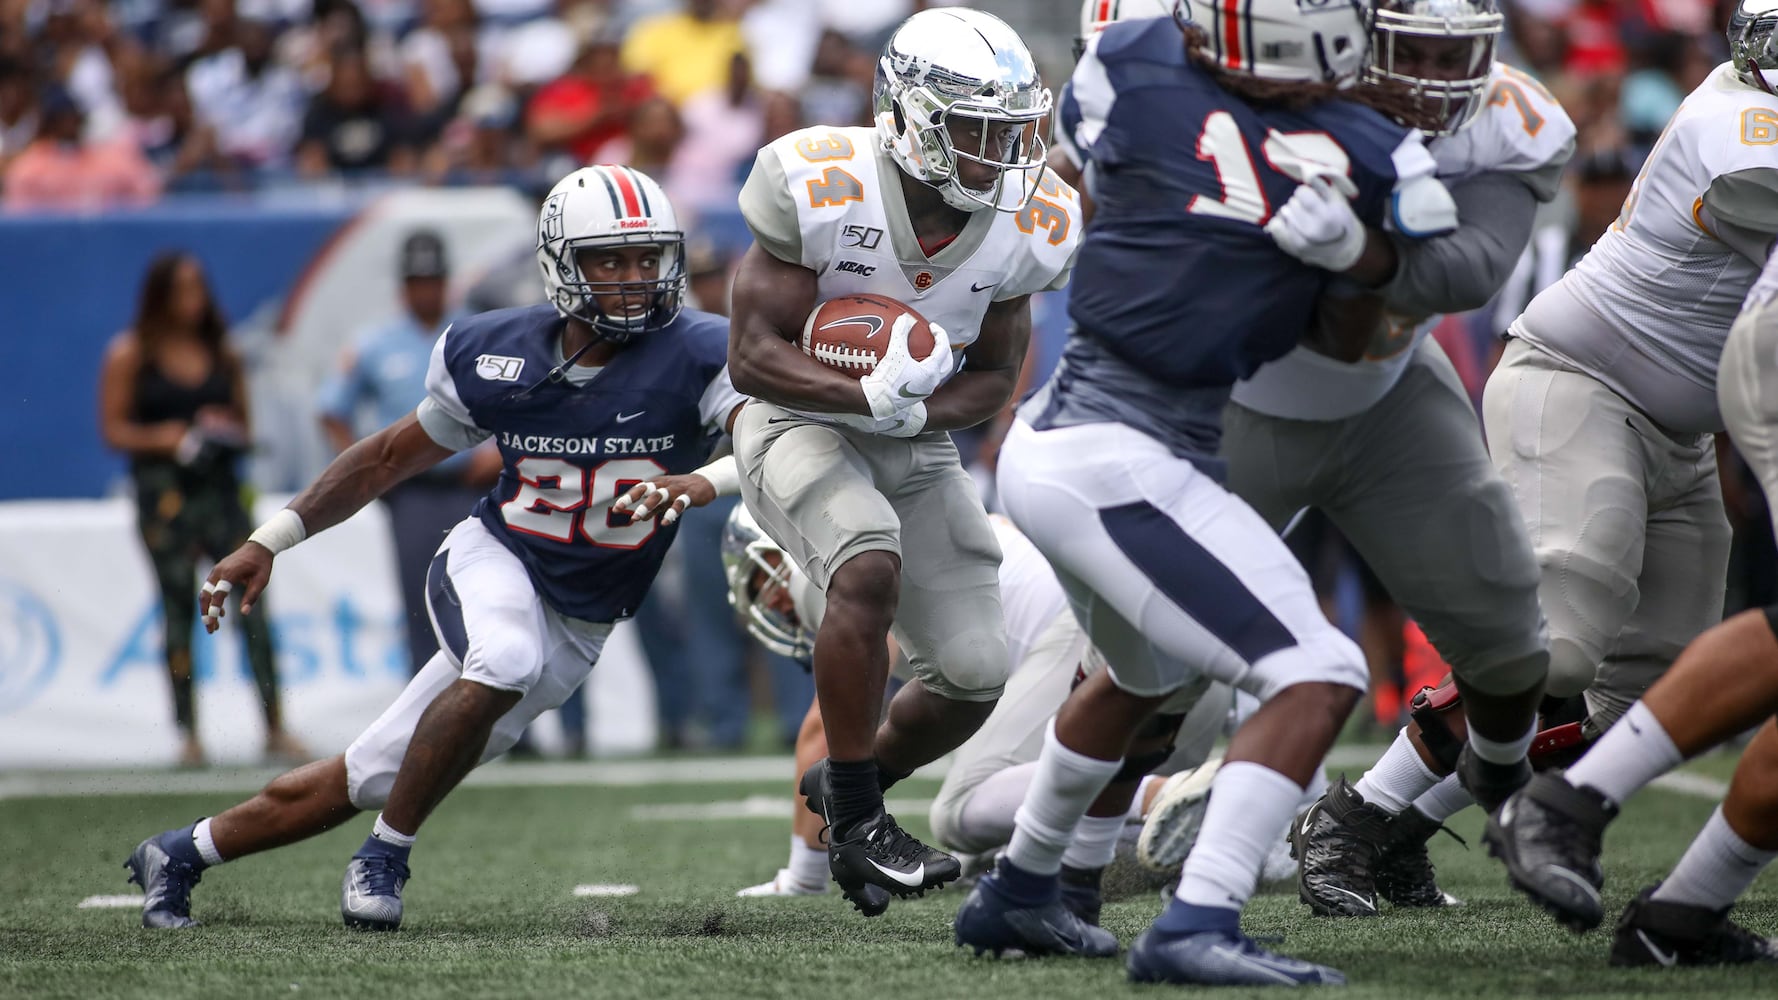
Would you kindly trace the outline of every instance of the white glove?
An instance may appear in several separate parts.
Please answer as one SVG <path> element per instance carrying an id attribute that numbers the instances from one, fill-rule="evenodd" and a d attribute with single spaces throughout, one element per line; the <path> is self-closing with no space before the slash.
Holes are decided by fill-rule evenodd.
<path id="1" fill-rule="evenodd" d="M 871 415 L 879 420 L 888 418 L 931 395 L 953 371 L 954 361 L 947 333 L 938 324 L 929 324 L 936 345 L 926 360 L 916 360 L 909 354 L 907 340 L 915 321 L 911 315 L 903 314 L 891 327 L 887 348 L 872 372 L 861 378 L 860 383 L 871 409 Z"/>
<path id="2" fill-rule="evenodd" d="M 866 433 L 899 438 L 910 438 L 923 433 L 928 417 L 928 413 L 925 401 L 921 399 L 906 409 L 885 418 L 846 413 L 830 415 L 833 423 Z"/>
<path id="3" fill-rule="evenodd" d="M 1342 176 L 1316 172 L 1305 179 L 1264 228 L 1282 250 L 1309 265 L 1336 272 L 1350 268 L 1361 257 L 1366 241 L 1366 228 L 1353 211 L 1347 191 L 1354 190 L 1350 181 Z"/>

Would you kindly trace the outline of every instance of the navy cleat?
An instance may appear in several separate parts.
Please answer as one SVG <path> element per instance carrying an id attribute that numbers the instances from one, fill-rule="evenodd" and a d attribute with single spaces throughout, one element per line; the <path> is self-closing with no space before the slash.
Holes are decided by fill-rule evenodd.
<path id="1" fill-rule="evenodd" d="M 173 838 L 185 837 L 188 844 L 191 827 L 165 832 L 140 843 L 123 867 L 131 873 L 127 881 L 144 889 L 142 926 L 153 929 L 179 929 L 200 926 L 199 922 L 190 917 L 190 897 L 192 889 L 201 879 L 201 862 L 195 864 L 179 855 L 186 854 L 195 856 L 195 846 L 186 851 Z"/>
<path id="2" fill-rule="evenodd" d="M 1102 884 L 1105 868 L 1085 869 L 1070 867 L 1064 863 L 1060 875 L 1060 900 L 1065 907 L 1085 924 L 1099 926 L 1104 900 Z"/>
<path id="3" fill-rule="evenodd" d="M 1062 900 L 1053 883 L 1046 901 L 1030 903 L 1014 898 L 1007 887 L 1009 863 L 1003 859 L 995 871 L 981 876 L 953 921 L 956 945 L 971 948 L 977 956 L 989 951 L 997 957 L 1010 952 L 1032 957 L 1053 955 L 1097 958 L 1114 957 L 1119 949 L 1115 935 L 1080 919 Z M 1033 880 L 1040 877 L 1013 870 L 1011 881 Z"/>
<path id="4" fill-rule="evenodd" d="M 1268 952 L 1240 931 L 1206 930 L 1173 933 L 1154 927 L 1142 933 L 1130 950 L 1127 962 L 1128 978 L 1133 982 L 1233 986 L 1286 986 L 1345 985 L 1346 977 L 1336 969 Z"/>
<path id="5" fill-rule="evenodd" d="M 410 876 L 409 866 L 396 854 L 362 849 L 347 866 L 342 886 L 341 913 L 347 927 L 361 930 L 394 931 L 400 928 L 403 915 L 401 892 Z"/>

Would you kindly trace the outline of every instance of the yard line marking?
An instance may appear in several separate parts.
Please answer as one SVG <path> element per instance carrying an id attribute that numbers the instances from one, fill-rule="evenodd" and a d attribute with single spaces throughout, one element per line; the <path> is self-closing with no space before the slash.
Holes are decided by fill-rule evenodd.
<path id="1" fill-rule="evenodd" d="M 95 895 L 86 897 L 77 904 L 77 909 L 138 909 L 143 905 L 144 897 L 139 894 L 120 894 L 118 895 Z"/>
<path id="2" fill-rule="evenodd" d="M 1684 795 L 1710 799 L 1723 799 L 1726 795 L 1730 786 L 1726 782 L 1702 775 L 1687 773 L 1670 773 L 1655 779 L 1652 783 L 1654 787 Z"/>
<path id="3" fill-rule="evenodd" d="M 690 821 L 767 819 L 781 822 L 793 816 L 800 805 L 789 795 L 752 795 L 741 799 L 709 802 L 638 804 L 629 810 L 629 818 L 640 821 Z M 933 803 L 932 799 L 885 800 L 885 810 L 898 815 L 925 814 Z"/>
<path id="4" fill-rule="evenodd" d="M 639 886 L 631 884 L 581 884 L 573 887 L 572 896 L 585 898 L 592 897 L 623 897 L 636 895 L 640 891 Z"/>

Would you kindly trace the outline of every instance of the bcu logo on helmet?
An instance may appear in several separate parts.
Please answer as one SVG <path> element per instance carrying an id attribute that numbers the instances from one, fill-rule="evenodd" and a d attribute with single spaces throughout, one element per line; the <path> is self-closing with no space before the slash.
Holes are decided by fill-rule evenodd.
<path id="1" fill-rule="evenodd" d="M 16 711 L 26 706 L 46 687 L 58 668 L 61 648 L 59 631 L 53 613 L 33 592 L 9 580 L 0 579 L 0 714 Z"/>

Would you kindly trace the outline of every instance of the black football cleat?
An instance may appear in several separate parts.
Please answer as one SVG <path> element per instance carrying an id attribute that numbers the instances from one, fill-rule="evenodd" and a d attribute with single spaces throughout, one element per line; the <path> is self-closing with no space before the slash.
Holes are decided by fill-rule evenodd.
<path id="1" fill-rule="evenodd" d="M 1459 755 L 1456 770 L 1460 784 L 1489 815 L 1495 813 L 1506 799 L 1523 787 L 1531 780 L 1533 769 L 1527 758 L 1511 764 L 1499 764 L 1485 760 L 1475 755 L 1471 747 L 1466 744 Z"/>
<path id="2" fill-rule="evenodd" d="M 1505 863 L 1512 884 L 1568 928 L 1581 932 L 1596 928 L 1604 918 L 1599 891 L 1604 881 L 1600 861 L 1603 831 L 1619 810 L 1594 789 L 1570 785 L 1558 772 L 1540 773 L 1487 820 L 1483 836 L 1489 853 Z"/>
<path id="3" fill-rule="evenodd" d="M 1343 777 L 1294 821 L 1290 832 L 1291 854 L 1297 860 L 1299 896 L 1317 916 L 1375 916 L 1378 912 L 1374 869 L 1390 828 L 1390 815 L 1364 801 Z"/>
<path id="4" fill-rule="evenodd" d="M 874 813 L 840 828 L 833 826 L 830 788 L 825 758 L 808 768 L 798 786 L 810 810 L 822 816 L 828 826 L 825 833 L 828 842 L 830 870 L 844 897 L 866 917 L 878 916 L 887 909 L 891 897 L 917 897 L 958 878 L 962 868 L 954 856 L 930 847 L 904 831 L 892 816 L 879 807 Z"/>
<path id="5" fill-rule="evenodd" d="M 1610 952 L 1610 965 L 1621 967 L 1646 967 L 1703 966 L 1778 963 L 1778 940 L 1763 937 L 1727 919 L 1730 908 L 1711 910 L 1701 906 L 1656 900 L 1651 897 L 1658 885 L 1645 888 L 1623 911 L 1617 922 Z"/>
<path id="6" fill-rule="evenodd" d="M 1463 905 L 1460 900 L 1443 891 L 1437 884 L 1436 872 L 1427 850 L 1430 839 L 1441 829 L 1463 844 L 1463 839 L 1411 806 L 1392 819 L 1386 839 L 1379 852 L 1374 869 L 1374 882 L 1377 894 L 1397 907 L 1427 908 Z"/>

